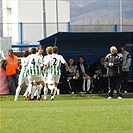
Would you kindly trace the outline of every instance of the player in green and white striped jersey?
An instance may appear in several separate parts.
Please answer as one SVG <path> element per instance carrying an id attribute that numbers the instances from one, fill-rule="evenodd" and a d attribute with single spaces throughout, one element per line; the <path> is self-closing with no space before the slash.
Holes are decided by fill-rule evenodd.
<path id="1" fill-rule="evenodd" d="M 25 65 L 26 58 L 21 58 L 21 62 L 22 68 L 21 67 L 20 77 L 26 77 L 27 78 L 29 74 L 28 71 L 27 67 L 23 65 Z"/>
<path id="2" fill-rule="evenodd" d="M 21 90 L 22 86 L 24 83 L 28 86 L 28 76 L 29 72 L 28 74 L 28 68 L 25 66 L 26 58 L 29 54 L 29 52 L 30 51 L 26 50 L 23 55 L 25 57 L 21 59 L 21 64 L 22 68 L 21 66 L 21 71 L 19 76 L 18 87 L 17 87 L 14 101 L 17 101 L 18 99 L 19 94 Z"/>
<path id="3" fill-rule="evenodd" d="M 37 88 L 37 94 L 38 98 L 40 96 L 39 92 L 40 94 L 40 81 L 41 69 L 40 65 L 41 66 L 42 63 L 43 65 L 43 62 L 37 54 L 36 56 L 36 48 L 32 48 L 31 51 L 31 55 L 28 56 L 26 62 L 27 67 L 28 65 L 29 73 L 28 79 L 29 81 L 29 94 L 28 99 L 30 100 L 32 96 L 33 98 L 32 88 L 33 84 L 34 82 L 34 84 Z M 37 99 L 39 100 L 41 99 Z"/>
<path id="4" fill-rule="evenodd" d="M 29 73 L 29 75 L 33 75 L 31 76 L 36 75 L 34 76 L 39 75 L 41 74 L 41 67 L 40 67 L 42 63 L 43 65 L 43 62 L 39 56 L 33 53 L 36 51 L 36 48 L 32 48 L 31 51 L 31 55 L 28 56 L 26 61 L 26 65 L 28 65 Z"/>
<path id="5" fill-rule="evenodd" d="M 43 54 L 42 56 L 43 52 L 43 48 L 44 50 L 43 46 L 39 46 L 37 49 L 37 53 L 36 54 L 40 59 L 41 60 L 43 61 Z M 42 72 L 44 67 L 43 64 L 40 65 L 41 69 L 40 82 L 40 90 L 39 95 L 41 93 L 41 89 L 42 89 L 44 84 L 43 81 L 43 76 Z M 38 92 L 35 85 L 33 85 L 32 88 L 33 97 L 30 98 L 32 99 L 37 96 L 37 92 Z M 23 96 L 26 97 L 27 97 L 27 96 L 29 92 L 29 90 L 26 90 Z M 38 97 L 37 98 L 38 100 Z M 40 98 L 40 97 L 39 96 L 39 98 Z"/>
<path id="6" fill-rule="evenodd" d="M 44 65 L 42 64 L 40 65 L 41 69 L 40 80 L 40 89 L 39 93 L 41 96 L 41 91 L 44 86 L 44 83 L 43 78 L 44 80 L 43 73 Z M 36 54 L 40 59 L 43 63 L 43 54 L 44 50 L 43 46 L 39 46 L 37 49 L 37 53 Z M 36 97 L 37 96 L 37 98 L 35 99 L 40 99 L 40 96 L 38 96 L 37 95 L 37 90 L 33 90 L 34 96 Z"/>
<path id="7" fill-rule="evenodd" d="M 44 100 L 47 100 L 48 86 L 48 72 L 47 68 L 44 67 Z M 46 51 L 47 55 L 43 57 L 45 58 L 43 58 L 44 64 L 47 64 L 44 62 L 48 60 L 46 59 L 50 59 L 49 58 L 52 54 L 52 47 L 50 46 L 46 48 Z"/>
<path id="8" fill-rule="evenodd" d="M 68 65 L 66 61 L 65 60 L 62 55 L 58 55 L 57 52 L 58 54 L 58 48 L 59 47 L 55 46 L 53 48 L 53 54 L 50 56 L 49 57 L 45 63 L 44 64 L 48 66 L 48 84 L 53 84 L 53 87 L 51 93 L 51 100 L 55 100 L 54 99 L 57 89 L 58 84 L 60 79 L 61 73 L 61 63 L 65 65 L 66 67 L 67 72 L 68 70 Z"/>

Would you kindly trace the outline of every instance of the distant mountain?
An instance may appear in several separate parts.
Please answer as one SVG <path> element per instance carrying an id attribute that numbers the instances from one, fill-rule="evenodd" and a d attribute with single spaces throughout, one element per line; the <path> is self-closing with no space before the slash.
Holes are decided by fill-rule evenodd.
<path id="1" fill-rule="evenodd" d="M 102 24 L 110 24 L 119 23 L 120 13 L 120 5 L 119 0 L 71 0 L 71 23 L 76 24 L 93 24 L 97 23 Z M 123 0 L 123 22 L 126 24 L 133 24 L 133 1 L 131 0 Z"/>

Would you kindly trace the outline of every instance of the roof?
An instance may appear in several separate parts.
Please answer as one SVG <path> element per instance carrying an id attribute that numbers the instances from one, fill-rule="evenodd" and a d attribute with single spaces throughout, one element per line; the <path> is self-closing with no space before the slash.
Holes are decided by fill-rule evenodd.
<path id="1" fill-rule="evenodd" d="M 44 46 L 51 45 L 51 46 L 61 44 L 61 42 L 63 46 L 63 43 L 69 43 L 78 42 L 83 43 L 88 42 L 86 43 L 91 43 L 91 44 L 99 41 L 101 43 L 109 42 L 110 43 L 116 42 L 123 43 L 132 43 L 133 41 L 132 37 L 133 33 L 133 32 L 90 32 L 92 33 L 88 32 L 59 32 L 55 34 L 39 41 L 37 41 L 41 43 L 40 44 Z"/>

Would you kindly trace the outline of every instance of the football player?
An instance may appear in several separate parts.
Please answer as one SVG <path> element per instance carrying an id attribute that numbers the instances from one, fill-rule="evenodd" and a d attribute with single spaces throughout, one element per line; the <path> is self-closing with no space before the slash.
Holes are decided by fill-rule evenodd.
<path id="1" fill-rule="evenodd" d="M 25 57 L 21 59 L 21 67 L 22 65 L 21 71 L 19 77 L 18 87 L 17 87 L 14 101 L 18 101 L 18 97 L 21 90 L 22 86 L 24 83 L 28 86 L 28 73 L 29 75 L 27 66 L 25 66 L 26 58 L 29 54 L 29 52 L 30 51 L 26 50 L 23 55 Z"/>
<path id="2" fill-rule="evenodd" d="M 40 100 L 40 95 L 41 91 L 40 87 L 40 83 L 41 67 L 40 67 L 43 63 L 43 62 L 40 57 L 36 54 L 36 48 L 33 47 L 31 50 L 31 55 L 28 56 L 26 61 L 25 65 L 28 66 L 29 73 L 28 78 L 29 84 L 28 88 L 29 86 L 29 92 L 28 99 L 30 100 L 33 95 L 32 90 L 33 83 L 36 87 L 37 89 L 37 99 Z"/>
<path id="3" fill-rule="evenodd" d="M 68 65 L 64 58 L 63 57 L 63 56 L 58 54 L 58 48 L 59 47 L 55 46 L 53 48 L 53 54 L 50 56 L 49 57 L 45 62 L 45 63 L 43 64 L 48 66 L 48 84 L 51 85 L 52 85 L 51 92 L 51 100 L 55 100 L 54 99 L 57 89 L 58 84 L 60 79 L 61 73 L 61 63 L 65 65 L 66 69 L 67 72 L 68 70 Z"/>

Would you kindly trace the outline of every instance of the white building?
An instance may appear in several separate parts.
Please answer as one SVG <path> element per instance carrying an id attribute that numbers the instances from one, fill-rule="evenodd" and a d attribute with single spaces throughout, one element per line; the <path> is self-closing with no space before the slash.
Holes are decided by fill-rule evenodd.
<path id="1" fill-rule="evenodd" d="M 13 43 L 17 43 L 20 42 L 20 24 L 18 23 L 22 22 L 23 24 L 23 43 L 37 43 L 37 41 L 44 38 L 44 28 L 43 21 L 44 23 L 43 14 L 44 4 L 42 3 L 45 3 L 46 19 L 46 35 L 48 36 L 53 34 L 57 32 L 57 28 L 59 32 L 60 31 L 68 31 L 68 22 L 70 22 L 70 1 L 68 0 L 3 0 L 3 23 L 10 23 L 8 24 L 4 24 L 3 27 L 3 36 L 7 37 L 8 36 L 12 37 L 12 41 Z M 58 21 L 58 26 L 57 24 Z"/>

